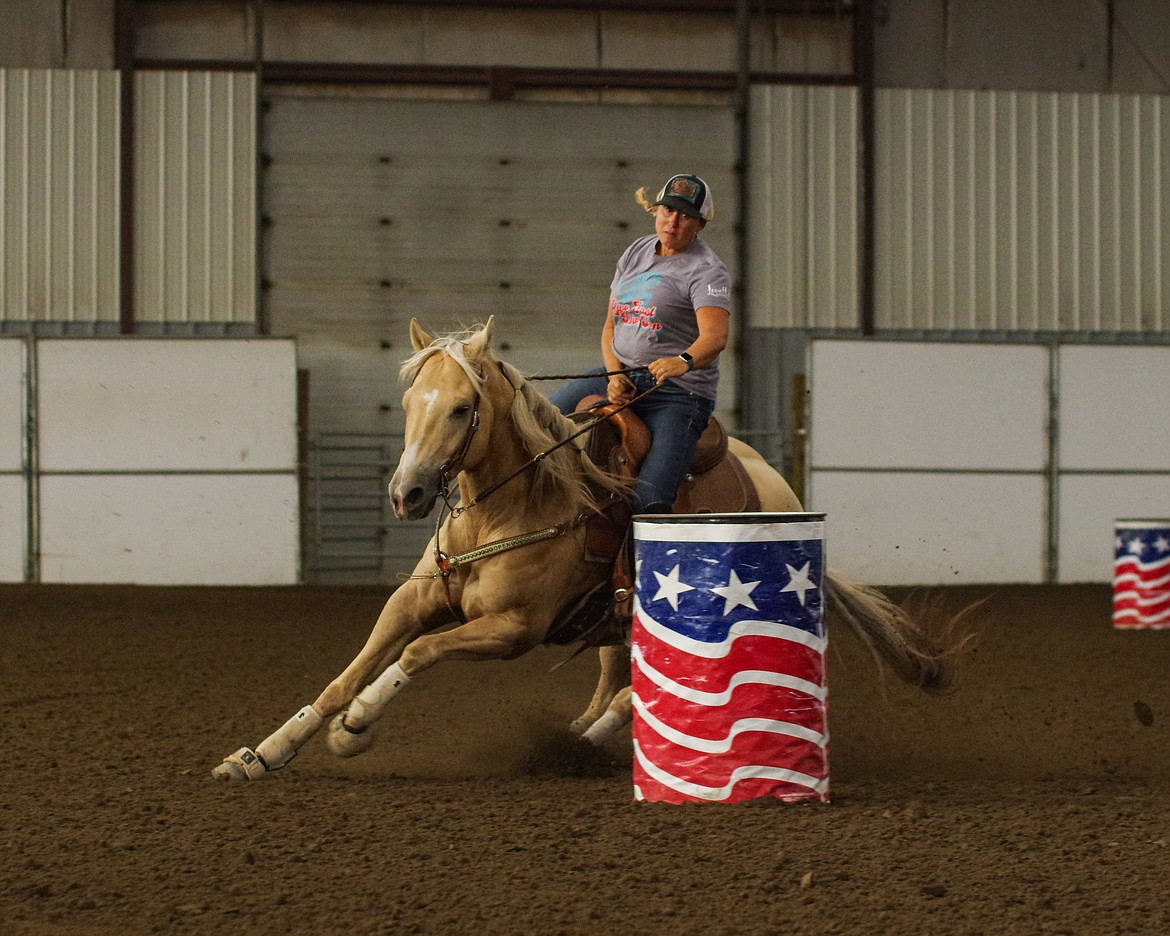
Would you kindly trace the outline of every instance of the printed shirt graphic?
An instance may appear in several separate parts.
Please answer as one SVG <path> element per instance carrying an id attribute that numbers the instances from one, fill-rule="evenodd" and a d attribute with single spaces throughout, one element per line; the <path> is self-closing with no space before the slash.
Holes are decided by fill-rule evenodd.
<path id="1" fill-rule="evenodd" d="M 823 520 L 794 522 L 688 523 L 681 520 L 664 523 L 635 522 L 637 573 L 632 644 L 632 669 L 635 796 L 639 799 L 670 802 L 734 802 L 766 796 L 788 801 L 828 800 L 828 734 L 826 721 L 825 636 L 821 586 L 824 571 Z"/>
<path id="2" fill-rule="evenodd" d="M 1115 544 L 1113 595 L 1113 625 L 1118 628 L 1170 628 L 1170 520 L 1162 521 L 1123 521 L 1118 523 Z"/>
<path id="3" fill-rule="evenodd" d="M 656 255 L 657 235 L 650 235 L 633 242 L 619 260 L 611 287 L 609 310 L 614 322 L 613 351 L 626 366 L 643 366 L 658 358 L 676 355 L 687 350 L 699 335 L 695 310 L 707 305 L 731 310 L 731 277 L 726 267 L 710 247 L 698 239 L 682 254 L 665 257 Z M 710 399 L 715 399 L 718 383 L 718 366 L 717 362 L 673 379 L 681 387 Z"/>

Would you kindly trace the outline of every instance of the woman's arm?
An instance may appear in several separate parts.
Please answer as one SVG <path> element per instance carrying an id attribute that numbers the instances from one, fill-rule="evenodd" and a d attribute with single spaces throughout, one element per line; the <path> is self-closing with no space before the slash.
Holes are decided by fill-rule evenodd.
<path id="1" fill-rule="evenodd" d="M 714 362 L 726 346 L 729 330 L 730 312 L 726 309 L 715 306 L 705 306 L 696 310 L 696 318 L 700 334 L 686 351 L 693 359 L 695 368 L 706 366 Z M 655 360 L 649 366 L 649 371 L 659 384 L 670 378 L 680 376 L 688 372 L 688 365 L 678 355 Z"/>
<path id="2" fill-rule="evenodd" d="M 601 337 L 602 358 L 607 371 L 619 370 L 624 366 L 613 351 L 614 323 L 613 315 L 607 310 Z M 608 378 L 607 397 L 610 403 L 619 404 L 627 402 L 635 395 L 635 389 L 632 383 L 623 375 L 614 375 Z"/>

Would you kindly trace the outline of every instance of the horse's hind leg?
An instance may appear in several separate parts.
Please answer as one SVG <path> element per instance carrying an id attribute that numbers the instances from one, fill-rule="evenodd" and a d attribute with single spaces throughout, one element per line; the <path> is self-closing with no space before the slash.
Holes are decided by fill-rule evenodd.
<path id="1" fill-rule="evenodd" d="M 604 713 L 582 734 L 582 738 L 599 747 L 610 737 L 622 728 L 631 723 L 633 711 L 632 700 L 632 689 L 631 685 L 627 685 L 617 693 Z"/>
<path id="2" fill-rule="evenodd" d="M 370 729 L 392 697 L 409 682 L 410 678 L 405 672 L 399 662 L 395 661 L 383 670 L 381 674 L 354 696 L 351 691 L 347 697 L 353 697 L 348 708 L 331 721 L 326 739 L 330 752 L 339 757 L 352 757 L 369 749 L 373 742 L 373 733 Z M 351 675 L 349 670 L 323 694 L 319 702 L 327 701 L 326 696 L 334 689 L 346 685 L 348 675 L 352 681 L 350 685 L 359 685 L 367 678 L 368 668 L 361 665 L 360 657 L 349 668 L 357 671 Z"/>
<path id="3" fill-rule="evenodd" d="M 601 668 L 598 684 L 592 699 L 585 712 L 570 725 L 570 730 L 575 734 L 586 736 L 588 731 L 609 709 L 622 688 L 629 685 L 629 648 L 623 644 L 599 647 L 599 657 Z"/>

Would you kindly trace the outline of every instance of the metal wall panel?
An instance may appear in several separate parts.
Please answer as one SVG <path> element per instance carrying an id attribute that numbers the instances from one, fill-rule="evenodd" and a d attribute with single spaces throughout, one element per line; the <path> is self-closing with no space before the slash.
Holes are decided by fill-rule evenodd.
<path id="1" fill-rule="evenodd" d="M 45 340 L 38 341 L 37 358 L 39 467 L 46 472 L 156 471 L 171 472 L 294 472 L 297 466 L 296 349 L 292 341 L 271 339 L 243 340 L 201 339 Z"/>
<path id="2" fill-rule="evenodd" d="M 40 581 L 50 583 L 96 583 L 162 585 L 290 585 L 298 582 L 300 536 L 297 480 L 295 475 L 200 474 L 50 475 L 42 480 Z"/>
<path id="3" fill-rule="evenodd" d="M 814 471 L 850 470 L 991 471 L 1044 472 L 1048 461 L 1047 428 L 1049 416 L 1048 350 L 1040 345 L 1000 345 L 906 341 L 892 342 L 823 340 L 814 342 L 811 375 L 811 463 Z"/>
<path id="4" fill-rule="evenodd" d="M 4 191 L 0 207 L 0 322 L 78 322 L 117 321 L 119 314 L 118 259 L 119 229 L 119 77 L 116 72 L 84 70 L 0 69 L 0 179 Z"/>
<path id="5" fill-rule="evenodd" d="M 811 343 L 812 409 L 808 508 L 828 512 L 838 564 L 864 579 L 885 584 L 938 584 L 970 582 L 1102 582 L 1111 579 L 1114 523 L 1121 518 L 1164 517 L 1170 497 L 1170 434 L 1165 417 L 1170 401 L 1164 375 L 1170 372 L 1170 346 L 1047 343 L 1007 344 L 816 339 Z"/>
<path id="6" fill-rule="evenodd" d="M 1047 349 L 1040 345 L 818 340 L 811 344 L 811 437 L 807 508 L 828 513 L 837 564 L 865 580 L 883 584 L 948 584 L 1044 581 L 1047 557 L 1047 516 L 1049 365 Z"/>
<path id="7" fill-rule="evenodd" d="M 1165 518 L 1170 500 L 1170 469 L 1159 475 L 1118 473 L 1112 474 L 1066 474 L 1059 479 L 1059 515 L 1058 542 L 1059 564 L 1057 581 L 1061 583 L 1109 582 L 1114 574 L 1114 537 L 1117 519 Z"/>
<path id="8" fill-rule="evenodd" d="M 749 266 L 747 288 L 750 324 L 759 327 L 856 327 L 859 320 L 858 264 L 859 182 L 858 92 L 852 88 L 788 86 L 757 86 L 752 89 L 748 220 Z"/>
<path id="9" fill-rule="evenodd" d="M 141 323 L 251 323 L 256 317 L 256 170 L 256 79 L 250 72 L 138 72 L 136 91 L 136 253 L 135 317 Z"/>
<path id="10" fill-rule="evenodd" d="M 876 323 L 879 328 L 909 329 L 1152 333 L 1164 331 L 1170 319 L 1170 240 L 1164 232 L 1170 200 L 1170 98 L 1155 96 L 997 92 L 882 90 L 876 95 Z"/>
<path id="11" fill-rule="evenodd" d="M 1059 365 L 1061 408 L 1060 413 L 1061 435 L 1060 465 L 1063 470 L 1093 472 L 1170 472 L 1170 347 L 1134 346 L 1106 347 L 1072 346 L 1061 348 Z"/>
<path id="12" fill-rule="evenodd" d="M 147 584 L 292 584 L 299 578 L 300 520 L 297 407 L 297 366 L 294 342 L 287 340 L 41 339 L 35 343 L 35 417 L 28 431 L 30 449 L 38 456 L 33 518 L 37 543 L 33 560 L 38 580 L 48 582 L 113 582 Z"/>
<path id="13" fill-rule="evenodd" d="M 846 472 L 827 473 L 817 477 L 809 508 L 826 512 L 834 564 L 856 579 L 879 585 L 949 585 L 999 583 L 1039 583 L 1045 581 L 1045 480 L 1038 475 L 909 473 L 893 471 L 884 473 Z"/>

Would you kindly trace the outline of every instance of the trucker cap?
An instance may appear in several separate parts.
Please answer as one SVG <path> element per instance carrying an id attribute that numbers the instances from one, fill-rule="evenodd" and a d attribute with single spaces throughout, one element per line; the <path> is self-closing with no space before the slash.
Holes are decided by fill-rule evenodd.
<path id="1" fill-rule="evenodd" d="M 688 174 L 678 174 L 669 179 L 658 194 L 651 206 L 664 205 L 677 210 L 691 217 L 706 221 L 712 217 L 714 208 L 710 190 L 706 183 L 696 175 Z"/>

